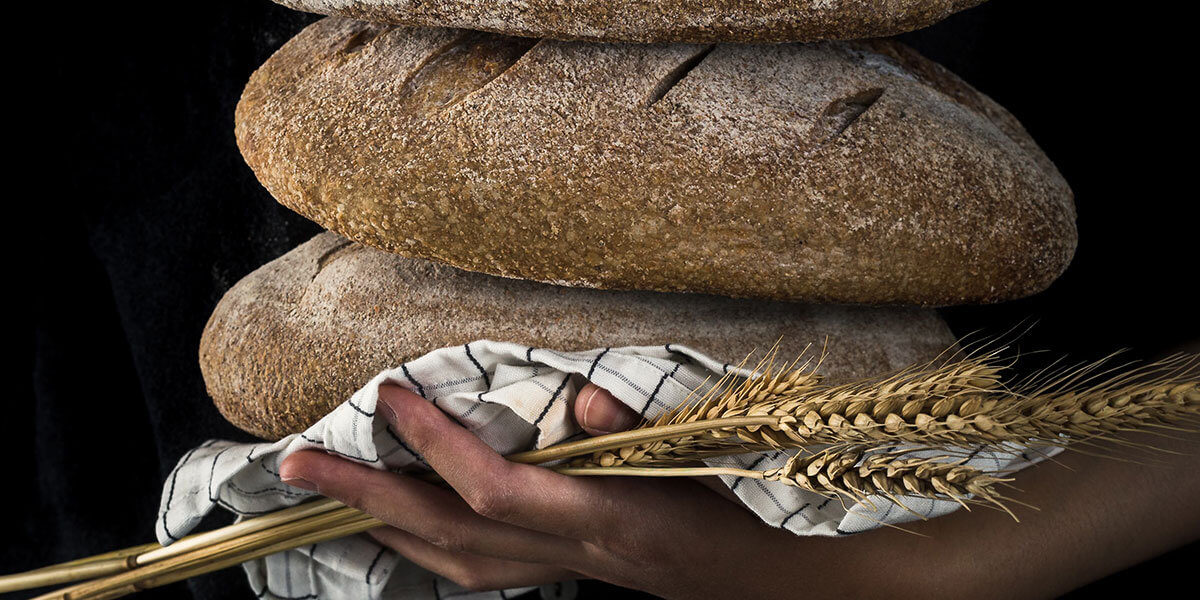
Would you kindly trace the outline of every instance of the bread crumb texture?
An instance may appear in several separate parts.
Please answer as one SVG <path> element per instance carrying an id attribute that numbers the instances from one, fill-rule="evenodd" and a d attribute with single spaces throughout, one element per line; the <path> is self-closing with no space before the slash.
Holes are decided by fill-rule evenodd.
<path id="1" fill-rule="evenodd" d="M 766 42 L 809 41 L 890 36 L 928 26 L 956 12 L 980 4 L 985 0 L 274 0 L 279 3 L 304 11 L 400 25 L 454 27 L 516 35 L 571 40 L 642 42 Z"/>
<path id="2" fill-rule="evenodd" d="M 827 349 L 818 371 L 836 382 L 857 379 L 927 361 L 956 344 L 953 335 L 934 311 L 925 309 L 824 306 L 733 299 L 708 295 L 578 289 L 493 277 L 375 250 L 326 232 L 248 275 L 224 296 L 206 326 L 200 346 L 200 364 L 209 393 L 224 416 L 243 430 L 270 440 L 303 430 L 348 398 L 377 373 L 442 347 L 461 345 L 482 338 L 566 351 L 634 345 L 685 344 L 723 361 L 737 363 L 756 350 L 759 356 L 781 339 L 780 359 L 791 360 L 803 354 L 816 359 Z"/>
<path id="3" fill-rule="evenodd" d="M 892 41 L 764 45 L 621 45 L 524 39 L 452 29 L 417 29 L 330 18 L 307 27 L 254 73 L 237 108 L 235 133 L 243 155 L 261 181 L 281 203 L 345 237 L 385 250 L 495 275 L 584 287 L 690 292 L 806 302 L 939 305 L 1002 301 L 1041 291 L 1066 268 L 1076 244 L 1072 192 L 1056 169 L 1011 114 L 943 68 Z"/>

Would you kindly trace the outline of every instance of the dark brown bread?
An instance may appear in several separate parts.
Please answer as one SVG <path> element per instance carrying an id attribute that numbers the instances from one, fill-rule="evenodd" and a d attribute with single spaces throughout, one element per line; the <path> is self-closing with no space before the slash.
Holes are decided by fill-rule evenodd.
<path id="1" fill-rule="evenodd" d="M 763 352 L 782 336 L 781 356 L 792 359 L 812 344 L 809 355 L 819 354 L 827 342 L 828 353 L 819 370 L 831 378 L 844 380 L 876 374 L 928 360 L 954 344 L 954 337 L 932 310 L 832 307 L 738 300 L 703 295 L 575 289 L 481 275 L 427 261 L 406 258 L 349 242 L 326 232 L 247 276 L 227 293 L 212 314 L 201 341 L 200 362 L 208 390 L 222 414 L 241 429 L 271 440 L 305 428 L 342 402 L 377 373 L 439 348 L 487 338 L 570 351 L 601 347 L 674 343 L 690 346 L 723 361 L 738 362 L 755 350 Z"/>
<path id="2" fill-rule="evenodd" d="M 274 0 L 282 5 L 313 12 L 402 25 L 453 27 L 535 37 L 634 42 L 773 42 L 884 37 L 928 26 L 960 10 L 981 4 L 984 0 L 558 0 Z"/>
<path id="3" fill-rule="evenodd" d="M 497 275 L 585 287 L 686 291 L 808 302 L 947 304 L 1001 301 L 1045 289 L 1068 264 L 1076 242 L 1072 194 L 1057 170 L 1010 114 L 944 69 L 900 45 L 887 41 L 775 45 L 617 45 L 529 40 L 455 30 L 388 27 L 328 18 L 305 29 L 253 75 L 238 106 L 236 134 L 245 159 L 277 200 L 332 230 L 377 248 Z"/>

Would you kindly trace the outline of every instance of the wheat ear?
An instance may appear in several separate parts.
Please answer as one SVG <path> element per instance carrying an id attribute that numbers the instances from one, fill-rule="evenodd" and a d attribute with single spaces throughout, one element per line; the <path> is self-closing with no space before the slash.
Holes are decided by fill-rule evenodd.
<path id="1" fill-rule="evenodd" d="M 774 368 L 774 353 L 754 369 L 760 375 L 743 380 L 728 376 L 699 397 L 637 429 L 509 456 L 512 461 L 537 464 L 589 455 L 571 464 L 552 467 L 570 475 L 679 476 L 725 474 L 781 482 L 821 494 L 867 502 L 874 496 L 887 497 L 902 506 L 904 497 L 956 500 L 964 505 L 985 502 L 1006 510 L 995 486 L 1008 480 L 976 469 L 951 456 L 955 446 L 999 447 L 1036 442 L 1060 445 L 1107 438 L 1126 429 L 1169 428 L 1195 423 L 1200 414 L 1200 384 L 1195 373 L 1198 357 L 1180 356 L 1104 380 L 1100 364 L 1040 376 L 1006 386 L 999 377 L 1004 367 L 994 353 L 907 370 L 888 377 L 840 386 L 824 385 L 808 366 Z M 298 509 L 315 513 L 293 519 L 272 515 L 270 529 L 250 521 L 197 536 L 196 548 L 122 551 L 30 573 L 41 579 L 51 571 L 69 570 L 71 579 L 85 574 L 72 569 L 118 559 L 131 567 L 150 554 L 160 559 L 137 569 L 45 596 L 57 598 L 115 598 L 130 592 L 214 570 L 275 552 L 368 529 L 381 523 L 353 509 L 329 501 L 330 505 Z M 801 450 L 781 468 L 759 471 L 720 467 L 678 467 L 702 457 L 817 445 L 831 444 L 822 450 Z M 914 448 L 939 448 L 941 455 L 921 458 L 909 455 Z M 4 577 L 14 583 L 28 583 L 26 575 Z M 897 443 L 905 449 L 894 452 L 878 450 Z"/>
<path id="2" fill-rule="evenodd" d="M 1103 380 L 1100 363 L 1009 386 L 1000 379 L 1004 368 L 995 353 L 901 372 L 889 377 L 836 386 L 823 385 L 808 372 L 765 369 L 761 375 L 738 382 L 725 379 L 704 396 L 633 430 L 647 433 L 709 424 L 701 431 L 595 452 L 574 466 L 657 466 L 715 456 L 826 445 L 864 444 L 869 446 L 902 445 L 939 448 L 958 447 L 1011 448 L 1013 444 L 1059 445 L 1111 438 L 1114 434 L 1131 429 L 1168 428 L 1194 423 L 1200 415 L 1200 382 L 1196 374 L 1197 356 L 1179 356 Z"/>
<path id="3" fill-rule="evenodd" d="M 904 502 L 904 497 L 954 501 L 966 507 L 970 504 L 987 503 L 1013 515 L 1002 502 L 1007 499 L 996 491 L 997 485 L 1011 480 L 966 464 L 966 459 L 947 455 L 922 457 L 914 456 L 908 451 L 873 453 L 870 446 L 851 446 L 795 454 L 780 468 L 756 470 L 717 466 L 708 467 L 564 466 L 556 467 L 555 471 L 574 476 L 602 476 L 689 477 L 723 475 L 777 482 L 807 490 L 826 497 L 839 499 L 845 508 L 847 499 L 855 503 L 871 504 L 871 497 L 884 497 L 916 515 Z"/>

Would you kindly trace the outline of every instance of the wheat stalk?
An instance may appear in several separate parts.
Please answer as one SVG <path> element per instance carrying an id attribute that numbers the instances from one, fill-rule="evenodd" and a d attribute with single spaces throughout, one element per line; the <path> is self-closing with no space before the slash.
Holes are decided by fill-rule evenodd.
<path id="1" fill-rule="evenodd" d="M 166 547 L 155 543 L 147 544 L 18 574 L 0 577 L 0 593 L 47 586 L 121 573 L 184 554 L 192 551 L 310 517 L 317 516 L 344 506 L 339 502 L 329 499 L 322 499 L 281 510 L 208 532 L 187 536 Z"/>
<path id="2" fill-rule="evenodd" d="M 1000 449 L 1033 444 L 1055 446 L 1109 438 L 1122 431 L 1194 423 L 1200 413 L 1200 382 L 1196 378 L 1197 356 L 1179 356 L 1095 383 L 1101 363 L 1005 386 L 996 352 L 957 361 L 903 371 L 885 378 L 833 386 L 822 384 L 803 369 L 771 371 L 769 363 L 760 376 L 739 381 L 727 377 L 702 397 L 633 430 L 651 432 L 706 425 L 694 433 L 656 438 L 614 449 L 598 451 L 573 463 L 576 467 L 657 466 L 723 455 L 827 445 L 864 444 L 870 446 L 904 445 L 929 448 L 976 447 Z"/>
<path id="3" fill-rule="evenodd" d="M 168 584 L 189 577 L 236 565 L 251 560 L 301 546 L 346 536 L 382 525 L 377 519 L 359 511 L 339 505 L 341 507 L 275 524 L 271 527 L 253 530 L 203 546 L 190 548 L 186 551 L 119 574 L 90 581 L 37 597 L 35 600 L 94 600 L 120 597 L 141 590 Z"/>
<path id="4" fill-rule="evenodd" d="M 752 470 L 729 467 L 697 467 L 567 466 L 554 468 L 560 473 L 577 476 L 612 476 L 689 477 L 722 475 L 778 482 L 842 501 L 844 508 L 846 499 L 869 505 L 872 497 L 884 497 L 916 515 L 904 502 L 905 497 L 955 501 L 965 507 L 972 503 L 989 503 L 1015 516 L 1003 504 L 1004 497 L 995 490 L 997 485 L 1010 480 L 965 464 L 968 460 L 951 455 L 913 456 L 910 450 L 873 453 L 874 448 L 860 445 L 796 453 L 782 467 L 763 470 Z"/>
<path id="5" fill-rule="evenodd" d="M 794 456 L 784 467 L 760 471 L 717 467 L 642 468 L 636 467 L 599 468 L 555 467 L 562 474 L 578 476 L 610 475 L 672 477 L 724 474 L 781 482 L 826 495 L 844 495 L 869 504 L 869 496 L 884 496 L 907 508 L 899 496 L 954 499 L 966 505 L 975 496 L 995 501 L 1000 497 L 991 490 L 993 485 L 1004 480 L 957 463 L 941 463 L 937 458 L 919 459 L 897 455 L 873 455 L 860 465 L 860 460 L 868 449 L 862 446 Z M 210 543 L 200 546 L 189 544 L 180 552 L 163 554 L 156 560 L 122 573 L 79 584 L 41 596 L 37 600 L 108 600 L 228 567 L 276 553 L 365 531 L 383 525 L 381 521 L 355 509 L 325 500 L 302 505 L 303 511 L 291 509 L 289 521 L 277 514 L 251 519 L 230 527 L 203 534 Z M 238 535 L 226 535 L 226 530 L 242 526 Z M 260 525 L 269 520 L 271 527 Z"/>
<path id="6" fill-rule="evenodd" d="M 1002 450 L 1012 444 L 1062 445 L 1090 442 L 1130 429 L 1167 428 L 1194 423 L 1200 415 L 1200 383 L 1195 375 L 1198 357 L 1180 356 L 1106 379 L 1100 363 L 1072 370 L 1051 371 L 1005 385 L 998 351 L 903 371 L 891 376 L 843 385 L 825 385 L 809 365 L 776 367 L 773 351 L 756 366 L 754 378 L 727 376 L 680 407 L 632 430 L 508 456 L 517 463 L 540 464 L 578 457 L 574 462 L 551 467 L 567 475 L 693 476 L 723 474 L 780 482 L 828 496 L 868 503 L 872 497 L 885 497 L 905 508 L 903 498 L 949 499 L 963 504 L 986 503 L 1008 511 L 996 487 L 1008 479 L 973 468 L 953 453 L 964 445 Z M 330 500 L 323 500 L 189 538 L 164 549 L 135 548 L 0 579 L 0 587 L 33 580 L 94 575 L 119 561 L 132 570 L 56 592 L 45 598 L 112 598 L 318 541 L 332 539 L 381 525 L 380 521 Z M 781 449 L 800 449 L 783 467 L 759 471 L 731 467 L 682 467 L 700 458 Z M 913 456 L 914 449 L 938 449 L 932 457 Z"/>

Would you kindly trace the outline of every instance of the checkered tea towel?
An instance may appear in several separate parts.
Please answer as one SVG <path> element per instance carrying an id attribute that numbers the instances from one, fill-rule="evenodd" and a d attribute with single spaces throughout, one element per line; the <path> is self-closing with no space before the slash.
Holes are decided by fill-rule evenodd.
<path id="1" fill-rule="evenodd" d="M 566 352 L 484 340 L 436 351 L 380 374 L 310 429 L 273 443 L 243 444 L 212 440 L 184 455 L 165 483 L 157 526 L 158 541 L 168 545 L 189 532 L 217 505 L 242 517 L 252 517 L 301 503 L 315 495 L 280 483 L 279 463 L 295 450 L 318 449 L 380 469 L 401 470 L 421 467 L 420 460 L 376 413 L 379 385 L 389 382 L 410 389 L 451 415 L 502 454 L 546 446 L 585 436 L 573 422 L 571 406 L 577 390 L 589 379 L 641 414 L 650 418 L 683 402 L 692 390 L 710 384 L 730 370 L 744 377 L 751 374 L 682 346 L 606 348 L 582 352 Z M 261 598 L 348 600 L 406 598 L 505 598 L 533 588 L 474 594 L 409 562 L 362 534 L 273 555 L 244 565 L 255 593 Z M 766 523 L 802 535 L 846 535 L 922 517 L 940 516 L 959 508 L 956 502 L 906 498 L 907 510 L 882 497 L 846 509 L 840 502 L 779 483 L 725 476 L 725 484 Z M 973 451 L 969 464 L 990 471 L 1021 469 L 1039 456 L 1014 452 Z M 711 459 L 710 464 L 760 470 L 784 465 L 788 452 Z M 572 583 L 542 587 L 542 597 L 561 598 L 574 596 Z"/>

